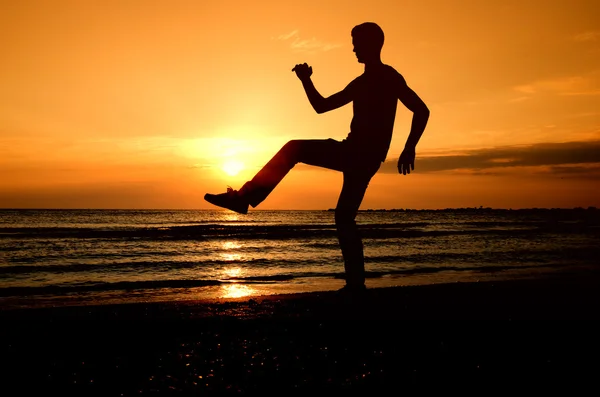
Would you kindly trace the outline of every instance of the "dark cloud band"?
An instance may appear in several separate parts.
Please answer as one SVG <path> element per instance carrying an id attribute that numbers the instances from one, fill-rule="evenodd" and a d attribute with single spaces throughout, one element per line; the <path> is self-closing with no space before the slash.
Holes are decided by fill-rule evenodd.
<path id="1" fill-rule="evenodd" d="M 529 146 L 504 147 L 474 150 L 463 152 L 459 155 L 445 155 L 421 157 L 416 158 L 415 170 L 419 172 L 433 172 L 464 169 L 473 170 L 481 170 L 494 168 L 538 166 L 567 166 L 571 165 L 600 163 L 600 141 L 591 141 L 587 142 L 549 143 L 536 144 Z M 379 172 L 386 173 L 397 173 L 396 163 L 398 159 L 390 158 L 382 166 Z"/>

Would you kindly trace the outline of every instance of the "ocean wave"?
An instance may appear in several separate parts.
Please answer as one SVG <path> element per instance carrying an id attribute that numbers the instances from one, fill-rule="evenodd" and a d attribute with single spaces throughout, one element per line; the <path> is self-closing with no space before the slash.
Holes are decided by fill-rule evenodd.
<path id="1" fill-rule="evenodd" d="M 150 227 L 80 228 L 64 227 L 48 228 L 0 227 L 0 239 L 20 240 L 25 239 L 62 239 L 139 240 L 189 240 L 202 241 L 218 239 L 255 239 L 272 240 L 329 237 L 337 237 L 335 224 L 291 225 L 224 225 L 211 223 L 203 225 L 170 226 Z M 358 225 L 361 234 L 367 238 L 401 238 L 432 237 L 448 235 L 496 235 L 542 233 L 554 232 L 565 233 L 591 233 L 598 234 L 598 228 L 584 223 L 546 223 L 542 222 L 507 225 L 499 224 L 494 227 L 472 223 L 467 227 L 454 224 L 439 224 L 433 223 L 409 224 L 399 223 Z"/>
<path id="2" fill-rule="evenodd" d="M 226 279 L 216 280 L 198 279 L 200 280 L 186 279 L 150 280 L 142 281 L 122 281 L 109 283 L 97 282 L 91 282 L 72 284 L 0 288 L 0 297 L 17 296 L 46 295 L 58 295 L 81 292 L 120 291 L 161 289 L 189 288 L 193 288 L 233 284 L 243 284 L 272 283 L 292 280 L 298 277 L 291 275 L 274 275 L 272 276 L 259 276 L 242 278 L 236 277 Z"/>
<path id="3" fill-rule="evenodd" d="M 124 272 L 128 270 L 143 271 L 151 272 L 198 268 L 200 270 L 203 268 L 241 266 L 259 266 L 264 268 L 281 262 L 262 258 L 257 259 L 237 260 L 177 261 L 166 261 L 162 260 L 152 261 L 117 262 L 96 264 L 85 263 L 47 265 L 16 265 L 0 266 L 0 274 L 7 275 L 29 274 L 36 273 L 61 273 L 84 272 L 104 272 L 119 271 Z M 298 260 L 286 260 L 286 266 L 298 266 L 315 265 L 315 259 Z"/>
<path id="4" fill-rule="evenodd" d="M 215 280 L 200 279 L 196 280 L 190 279 L 178 279 L 135 281 L 124 281 L 108 283 L 99 282 L 38 286 L 0 288 L 0 297 L 47 295 L 62 295 L 75 293 L 113 291 L 152 290 L 161 289 L 196 288 L 235 284 L 258 284 L 290 282 L 304 278 L 327 278 L 342 279 L 346 276 L 342 272 L 303 272 L 295 274 L 290 274 L 238 277 L 233 277 Z M 366 271 L 366 278 L 379 278 L 387 276 L 394 276 L 424 274 L 433 274 L 443 272 L 461 272 L 496 273 L 508 270 L 534 268 L 557 268 L 563 266 L 556 264 L 548 264 L 544 265 L 520 266 L 455 266 L 424 266 L 384 271 Z"/>
<path id="5" fill-rule="evenodd" d="M 116 271 L 126 273 L 130 271 L 141 272 L 166 272 L 185 269 L 194 269 L 201 270 L 236 266 L 268 269 L 272 267 L 298 269 L 308 266 L 317 266 L 324 263 L 338 263 L 343 261 L 335 249 L 335 254 L 312 256 L 308 258 L 288 258 L 284 260 L 267 258 L 189 260 L 177 261 L 158 258 L 154 260 L 124 261 L 106 261 L 102 263 L 87 263 L 83 262 L 62 264 L 20 264 L 16 265 L 8 264 L 0 265 L 0 275 L 7 276 L 16 276 L 26 274 L 54 273 L 55 274 L 89 272 L 99 273 Z M 395 264 L 430 264 L 443 263 L 449 265 L 455 263 L 467 264 L 474 263 L 489 269 L 488 263 L 511 263 L 515 264 L 532 263 L 545 263 L 558 260 L 566 257 L 572 260 L 589 261 L 596 257 L 600 254 L 600 248 L 587 247 L 567 249 L 560 248 L 540 250 L 528 249 L 501 251 L 461 252 L 439 252 L 419 253 L 400 255 L 369 255 L 365 256 L 366 265 Z M 327 244 L 308 244 L 314 246 L 333 248 L 338 243 Z M 42 263 L 39 258 L 32 262 Z"/>

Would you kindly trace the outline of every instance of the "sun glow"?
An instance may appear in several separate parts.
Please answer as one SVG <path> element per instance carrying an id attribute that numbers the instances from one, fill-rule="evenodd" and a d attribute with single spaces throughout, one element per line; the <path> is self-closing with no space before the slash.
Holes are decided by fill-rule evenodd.
<path id="1" fill-rule="evenodd" d="M 244 165 L 242 162 L 235 160 L 228 160 L 223 164 L 222 169 L 224 172 L 230 176 L 236 176 L 240 171 L 244 169 Z"/>
<path id="2" fill-rule="evenodd" d="M 222 286 L 222 290 L 221 295 L 224 298 L 241 298 L 252 295 L 256 294 L 256 290 L 248 285 L 231 284 Z"/>
<path id="3" fill-rule="evenodd" d="M 223 268 L 222 273 L 226 279 L 234 278 L 233 279 L 243 276 L 243 272 L 242 268 L 238 267 L 228 267 L 224 269 Z"/>

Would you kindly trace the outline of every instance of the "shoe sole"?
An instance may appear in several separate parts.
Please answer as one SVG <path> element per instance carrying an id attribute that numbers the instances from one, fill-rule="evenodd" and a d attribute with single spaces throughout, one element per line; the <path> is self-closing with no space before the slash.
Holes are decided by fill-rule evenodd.
<path id="1" fill-rule="evenodd" d="M 213 201 L 209 195 L 210 194 L 206 194 L 204 197 L 205 201 L 206 201 L 213 205 L 223 208 L 233 211 L 237 213 L 244 214 L 244 215 L 247 214 L 248 210 L 247 207 L 244 209 L 238 209 L 225 206 L 222 205 Z"/>

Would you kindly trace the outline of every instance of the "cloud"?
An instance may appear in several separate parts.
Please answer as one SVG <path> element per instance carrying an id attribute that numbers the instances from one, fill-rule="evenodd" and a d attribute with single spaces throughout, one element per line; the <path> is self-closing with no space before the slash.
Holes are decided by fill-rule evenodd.
<path id="1" fill-rule="evenodd" d="M 600 71 L 595 71 L 583 76 L 570 76 L 536 81 L 520 85 L 513 87 L 513 90 L 521 94 L 532 96 L 536 94 L 546 93 L 550 93 L 567 96 L 595 96 L 600 95 L 600 87 L 597 85 L 600 77 Z"/>
<path id="2" fill-rule="evenodd" d="M 210 164 L 194 164 L 187 166 L 187 168 L 192 169 L 209 169 L 214 167 L 214 165 Z"/>
<path id="3" fill-rule="evenodd" d="M 508 100 L 508 102 L 513 103 L 522 102 L 531 98 L 527 96 L 521 96 L 519 97 L 513 98 Z"/>
<path id="4" fill-rule="evenodd" d="M 581 113 L 577 113 L 569 115 L 568 117 L 573 118 L 580 118 L 591 117 L 595 117 L 600 115 L 600 112 L 579 112 Z"/>
<path id="5" fill-rule="evenodd" d="M 586 164 L 584 165 L 578 165 L 558 166 L 544 167 L 541 172 L 553 174 L 553 175 L 574 177 L 590 179 L 600 179 L 600 164 Z"/>
<path id="6" fill-rule="evenodd" d="M 298 30 L 294 30 L 289 33 L 281 35 L 278 36 L 277 39 L 283 41 L 285 41 L 293 37 L 297 37 L 299 32 Z"/>
<path id="7" fill-rule="evenodd" d="M 536 92 L 536 90 L 534 86 L 530 84 L 528 85 L 522 85 L 514 87 L 514 90 L 521 93 L 528 94 L 532 94 Z"/>
<path id="8" fill-rule="evenodd" d="M 289 43 L 291 49 L 298 52 L 315 52 L 319 51 L 326 52 L 343 46 L 340 44 L 322 42 L 314 37 L 310 39 L 304 39 L 300 37 L 298 30 L 294 30 L 288 33 L 280 35 L 274 38 L 275 39 L 280 41 Z"/>
<path id="9" fill-rule="evenodd" d="M 569 96 L 596 96 L 600 95 L 600 89 L 596 89 L 598 90 L 577 91 L 566 92 L 562 93 L 562 95 Z"/>
<path id="10" fill-rule="evenodd" d="M 584 42 L 595 41 L 600 40 L 600 31 L 589 31 L 582 33 L 578 34 L 573 37 L 573 40 L 579 42 Z"/>
<path id="11" fill-rule="evenodd" d="M 588 142 L 549 143 L 536 144 L 528 146 L 503 147 L 475 150 L 471 150 L 458 154 L 417 157 L 415 169 L 421 172 L 435 172 L 461 170 L 471 170 L 479 173 L 511 167 L 529 167 L 542 166 L 549 167 L 556 172 L 582 174 L 600 168 L 600 141 L 590 141 Z M 386 173 L 397 173 L 397 159 L 390 159 L 383 164 L 379 172 Z"/>

